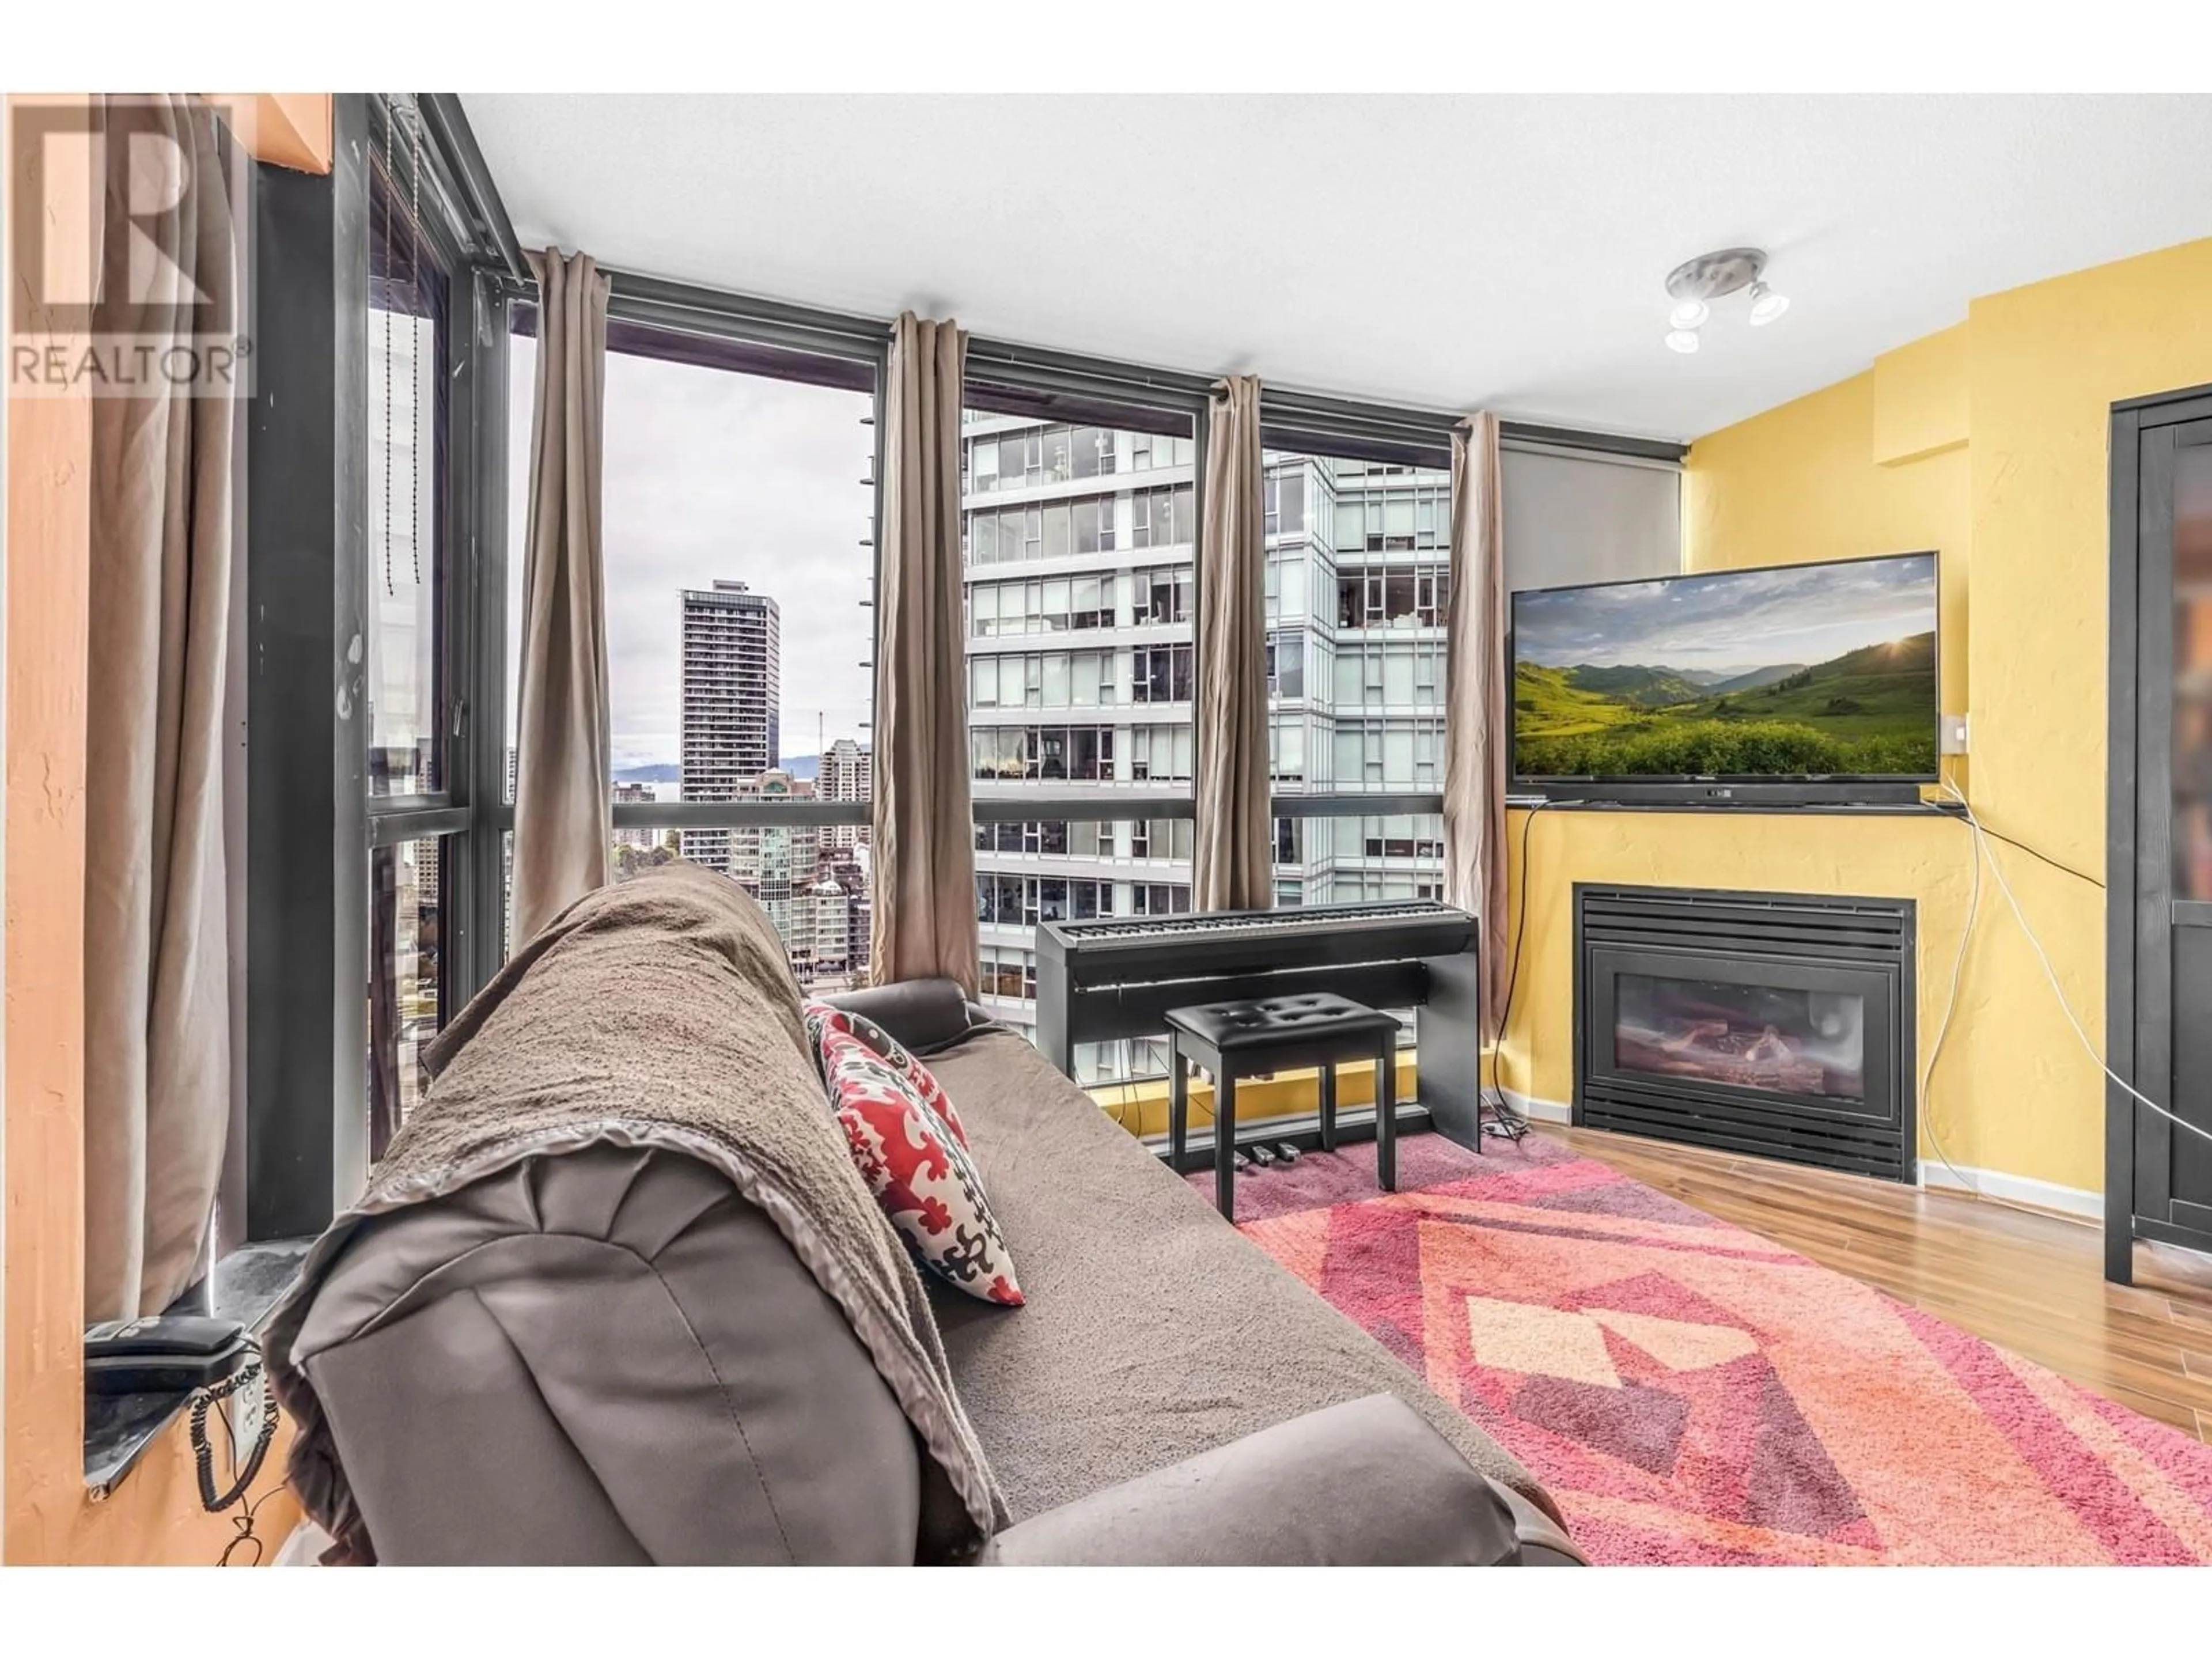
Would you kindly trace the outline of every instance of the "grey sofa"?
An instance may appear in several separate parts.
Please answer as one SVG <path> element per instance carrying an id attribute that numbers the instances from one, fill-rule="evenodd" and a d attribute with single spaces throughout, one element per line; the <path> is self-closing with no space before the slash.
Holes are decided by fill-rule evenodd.
<path id="1" fill-rule="evenodd" d="M 604 1146 L 528 1164 L 362 1228 L 325 1279 L 292 1351 L 313 1381 L 381 1562 L 901 1564 L 946 1559 L 951 1518 L 931 1514 L 911 1430 L 850 1329 L 769 1222 L 705 1166 L 676 1154 Z M 981 1564 L 1567 1564 L 1580 1559 L 1538 1486 L 1504 1450 L 1372 1340 L 1243 1237 L 1015 1035 L 990 1027 L 950 981 L 921 981 L 846 997 L 929 1059 L 960 1114 L 1029 1300 L 1021 1310 L 994 1309 L 950 1292 L 932 1297 L 956 1383 L 1012 1512 Z"/>

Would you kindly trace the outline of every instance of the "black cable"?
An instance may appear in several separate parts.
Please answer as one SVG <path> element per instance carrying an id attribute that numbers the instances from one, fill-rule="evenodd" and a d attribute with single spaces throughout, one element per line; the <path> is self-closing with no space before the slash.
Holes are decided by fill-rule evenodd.
<path id="1" fill-rule="evenodd" d="M 197 1390 L 190 1405 L 188 1430 L 204 1509 L 216 1514 L 239 1503 L 258 1473 L 278 1425 L 279 1407 L 260 1363 L 258 1346 L 248 1338 L 244 1346 L 254 1356 L 222 1380 Z M 238 1466 L 238 1443 L 222 1402 L 258 1380 L 263 1384 L 261 1419 L 254 1443 L 248 1451 L 242 1471 Z M 220 1493 L 215 1486 L 214 1450 L 206 1424 L 211 1413 L 221 1418 L 229 1451 L 233 1485 Z M 241 1537 L 233 1541 L 232 1549 L 252 1535 L 252 1505 L 242 1516 Z"/>
<path id="2" fill-rule="evenodd" d="M 214 1514 L 240 1504 L 261 1468 L 277 1425 L 279 1407 L 259 1362 L 259 1346 L 249 1338 L 244 1346 L 255 1356 L 227 1378 L 196 1393 L 189 1415 L 189 1427 L 204 1508 Z M 240 1471 L 238 1440 L 222 1402 L 258 1378 L 263 1387 L 261 1420 L 255 1442 Z M 232 1520 L 236 1532 L 218 1557 L 217 1565 L 229 1566 L 245 1546 L 252 1547 L 252 1565 L 258 1565 L 265 1557 L 265 1544 L 254 1529 L 259 1508 L 285 1486 L 282 1479 L 258 1497 L 245 1503 Z M 229 1469 L 236 1480 L 227 1492 L 218 1493 L 214 1486 L 213 1448 L 207 1432 L 207 1419 L 211 1413 L 220 1420 L 225 1437 Z"/>
<path id="3" fill-rule="evenodd" d="M 217 1566 L 230 1566 L 236 1553 L 246 1545 L 252 1546 L 253 1556 L 246 1565 L 254 1567 L 261 1565 L 265 1554 L 264 1542 L 253 1529 L 258 1509 L 284 1487 L 284 1481 L 281 1480 L 248 1504 L 233 1518 L 235 1533 L 218 1558 Z"/>
<path id="4" fill-rule="evenodd" d="M 1497 1063 L 1509 1029 L 1526 931 L 1526 912 L 1529 884 L 1528 851 L 1533 819 L 1551 803 L 1541 799 L 1529 807 L 1524 817 L 1521 839 L 1520 888 L 1516 909 L 1514 945 L 1505 994 L 1502 1002 L 1497 1032 L 1498 1048 L 1493 1053 L 1492 1111 L 1507 1139 L 1517 1141 L 1528 1127 L 1524 1119 L 1506 1103 L 1502 1083 L 1497 1081 Z"/>
<path id="5" fill-rule="evenodd" d="M 1525 933 L 1526 914 L 1528 884 L 1528 851 L 1531 829 L 1534 817 L 1551 804 L 1548 800 L 1537 802 L 1528 809 L 1523 822 L 1521 850 L 1521 885 L 1516 908 L 1515 945 L 1499 1021 L 1498 1036 L 1501 1042 L 1505 1036 L 1515 997 Z"/>
<path id="6" fill-rule="evenodd" d="M 2025 852 L 2047 866 L 2100 890 L 2106 890 L 2106 883 L 2029 845 L 1989 826 L 1984 820 L 1980 826 L 1983 833 Z"/>

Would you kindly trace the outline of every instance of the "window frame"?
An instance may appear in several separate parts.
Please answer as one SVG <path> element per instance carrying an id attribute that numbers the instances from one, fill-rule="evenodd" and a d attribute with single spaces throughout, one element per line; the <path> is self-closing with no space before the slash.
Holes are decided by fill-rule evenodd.
<path id="1" fill-rule="evenodd" d="M 379 173 L 393 216 L 402 211 L 398 191 L 428 185 L 416 228 L 445 278 L 444 317 L 436 319 L 444 428 L 431 447 L 438 465 L 434 557 L 438 582 L 434 720 L 439 744 L 438 788 L 410 794 L 378 794 L 373 778 L 364 777 L 369 868 L 364 896 L 365 960 L 372 996 L 377 976 L 375 905 L 383 901 L 376 874 L 380 856 L 422 840 L 440 842 L 438 1004 L 440 1027 L 489 975 L 483 957 L 486 923 L 480 818 L 475 806 L 483 798 L 481 665 L 487 633 L 501 653 L 505 641 L 483 561 L 489 546 L 504 569 L 504 545 L 482 539 L 485 420 L 479 406 L 495 368 L 503 388 L 505 351 L 489 352 L 477 319 L 491 297 L 432 178 L 425 131 L 422 179 L 409 176 L 412 152 L 389 158 L 371 152 L 363 180 L 371 206 L 371 257 L 374 260 Z M 362 1107 L 368 1122 L 368 1157 L 381 1157 L 387 1130 L 376 1111 L 377 1060 L 372 1014 Z M 377 95 L 369 106 L 371 139 L 393 118 L 388 100 Z M 362 577 L 374 585 L 377 550 L 364 544 Z M 371 330 L 379 312 L 371 281 L 367 315 Z M 374 612 L 373 593 L 364 601 L 364 623 Z"/>
<path id="2" fill-rule="evenodd" d="M 502 442 L 503 361 L 488 353 L 478 319 L 500 292 L 494 243 L 450 148 L 457 117 L 434 96 L 343 94 L 333 100 L 333 167 L 322 178 L 255 168 L 260 380 L 247 444 L 248 725 L 246 1092 L 242 1187 L 226 1178 L 221 1246 L 317 1233 L 364 1184 L 372 1157 L 369 1005 L 377 971 L 371 908 L 379 853 L 409 841 L 441 841 L 439 994 L 442 1020 L 479 981 L 482 938 L 477 741 L 484 562 L 485 434 Z M 367 514 L 378 173 L 392 212 L 406 211 L 446 278 L 439 375 L 446 419 L 434 482 L 436 723 L 443 750 L 437 790 L 405 795 L 372 793 L 362 665 L 376 570 Z"/>
<path id="3" fill-rule="evenodd" d="M 637 353 L 716 369 L 813 384 L 845 384 L 773 373 L 775 368 L 799 368 L 811 358 L 865 368 L 871 377 L 871 523 L 860 543 L 871 554 L 865 662 L 877 662 L 880 613 L 873 599 L 880 586 L 885 398 L 891 337 L 888 324 L 769 302 L 693 285 L 612 271 L 608 312 L 611 352 L 650 343 L 661 349 Z M 787 827 L 872 826 L 872 802 L 756 798 L 724 802 L 611 802 L 612 829 L 656 831 Z M 504 582 L 495 617 L 501 671 L 487 726 L 501 735 L 495 758 L 501 774 L 485 814 L 495 853 L 513 827 L 513 805 L 505 799 L 503 741 L 506 726 L 504 662 Z M 496 544 L 503 567 L 507 533 L 504 505 L 510 487 L 501 443 L 495 489 L 501 505 Z M 533 288 L 511 295 L 511 310 L 536 309 Z M 530 331 L 512 317 L 500 338 Z M 501 917 L 494 964 L 504 955 L 504 916 Z"/>
<path id="4" fill-rule="evenodd" d="M 257 167 L 255 195 L 263 397 L 250 420 L 248 636 L 257 667 L 250 694 L 246 1238 L 314 1232 L 360 1188 L 368 1167 L 364 1010 L 371 849 L 424 836 L 456 837 L 441 945 L 449 1013 L 488 981 L 505 955 L 504 864 L 514 812 L 506 794 L 507 438 L 512 422 L 530 416 L 507 396 L 512 310 L 537 298 L 519 241 L 459 101 L 452 94 L 420 94 L 423 203 L 450 276 L 448 464 L 458 481 L 443 516 L 447 544 L 447 730 L 444 787 L 436 796 L 368 798 L 362 728 L 334 712 L 331 688 L 347 686 L 368 572 L 359 416 L 366 394 L 367 344 L 349 322 L 367 301 L 367 151 L 379 126 L 373 94 L 334 100 L 332 172 L 323 179 Z M 1182 419 L 1164 461 L 1141 441 L 1128 457 L 1131 489 L 1188 460 L 1194 479 L 1189 543 L 1202 536 L 1209 388 L 1216 379 L 971 337 L 968 378 L 1026 400 L 1025 413 L 1077 430 L 1146 409 Z M 873 365 L 875 388 L 874 522 L 882 523 L 883 397 L 891 322 L 616 270 L 610 319 Z M 1333 453 L 1332 434 L 1382 461 L 1446 453 L 1453 416 L 1310 396 L 1269 386 L 1261 393 L 1262 444 L 1284 450 Z M 975 823 L 1195 818 L 1189 789 L 1048 792 L 974 802 Z M 868 825 L 869 802 L 613 803 L 615 829 L 739 828 L 752 823 Z M 1681 445 L 1507 422 L 1506 442 L 1680 465 Z M 1277 794 L 1269 807 L 1278 819 L 1435 811 L 1438 795 Z M 1188 595 L 1195 678 L 1203 674 L 1204 620 L 1194 576 Z M 1022 483 L 1043 477 L 1042 434 L 1024 441 Z M 1305 501 L 1306 534 L 1334 537 Z M 879 535 L 866 538 L 879 576 Z"/>

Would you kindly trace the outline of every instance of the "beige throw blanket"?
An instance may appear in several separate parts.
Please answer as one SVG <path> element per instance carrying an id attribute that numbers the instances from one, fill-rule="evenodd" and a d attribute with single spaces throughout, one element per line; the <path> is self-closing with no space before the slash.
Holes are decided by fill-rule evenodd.
<path id="1" fill-rule="evenodd" d="M 295 1286 L 272 1316 L 263 1341 L 273 1387 L 298 1427 L 288 1475 L 306 1508 L 337 1540 L 331 1559 L 374 1559 L 335 1446 L 305 1374 L 290 1364 L 291 1350 L 320 1281 L 353 1232 L 368 1218 L 450 1193 L 530 1157 L 605 1142 L 668 1148 L 712 1164 L 771 1219 L 847 1317 L 912 1424 L 925 1454 L 924 1507 L 968 1517 L 975 1547 L 1005 1518 L 986 1461 L 951 1384 L 936 1325 L 915 1268 L 855 1170 L 805 1045 L 798 988 L 775 930 L 756 902 L 726 878 L 678 864 L 586 895 L 526 944 L 449 1024 L 428 1054 L 435 1082 L 374 1171 L 363 1196 L 317 1243 Z"/>

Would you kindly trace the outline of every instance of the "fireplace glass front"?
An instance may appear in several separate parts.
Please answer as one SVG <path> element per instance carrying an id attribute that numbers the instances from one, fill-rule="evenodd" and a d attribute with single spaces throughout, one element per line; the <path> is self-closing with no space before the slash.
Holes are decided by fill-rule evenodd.
<path id="1" fill-rule="evenodd" d="M 1622 1070 L 1781 1093 L 1856 1102 L 1865 1098 L 1866 1014 L 1864 998 L 1855 994 L 1623 972 L 1614 981 L 1613 1061 Z"/>

